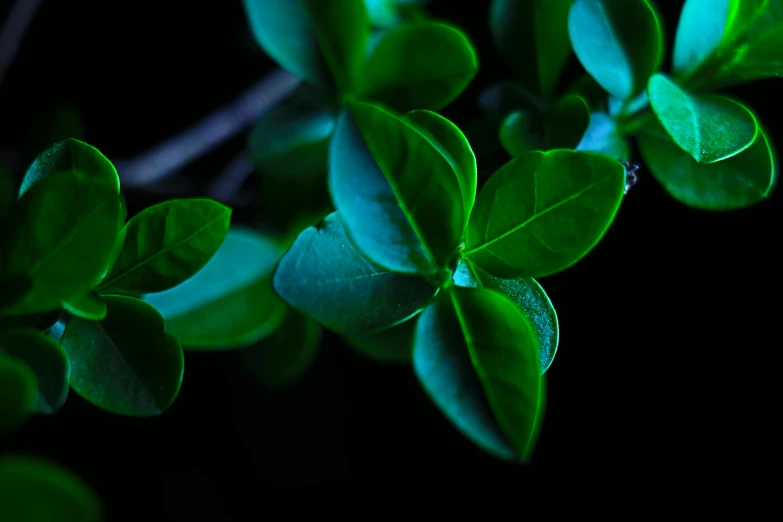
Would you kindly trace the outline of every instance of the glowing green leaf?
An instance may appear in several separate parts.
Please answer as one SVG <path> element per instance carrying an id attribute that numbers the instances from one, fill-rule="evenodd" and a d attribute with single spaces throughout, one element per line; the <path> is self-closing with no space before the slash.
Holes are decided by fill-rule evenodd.
<path id="1" fill-rule="evenodd" d="M 497 278 L 542 277 L 556 273 L 574 264 L 589 252 L 601 239 L 614 218 L 624 194 L 625 169 L 618 161 L 596 153 L 565 150 L 554 150 L 547 152 L 534 151 L 516 158 L 499 169 L 484 185 L 478 195 L 468 228 L 466 250 L 462 253 L 481 269 Z"/>
<path id="2" fill-rule="evenodd" d="M 505 296 L 488 290 L 473 288 L 452 287 L 424 311 L 418 322 L 414 339 L 413 364 L 417 377 L 433 401 L 462 433 L 482 449 L 499 458 L 514 461 L 528 461 L 538 434 L 544 407 L 544 381 L 539 368 L 539 350 L 534 332 L 520 309 Z"/>
<path id="3" fill-rule="evenodd" d="M 101 292 L 139 294 L 160 292 L 176 286 L 191 277 L 205 265 L 218 249 L 223 241 L 230 225 L 231 209 L 217 202 L 206 199 L 180 199 L 166 201 L 145 209 L 130 220 L 125 227 L 125 239 L 123 247 L 115 263 L 97 289 Z"/>
<path id="4" fill-rule="evenodd" d="M 711 163 L 725 159 L 741 152 L 751 145 L 756 138 L 757 130 L 756 120 L 750 111 L 738 103 L 728 98 L 716 96 L 697 97 L 688 94 L 663 75 L 657 74 L 650 79 L 648 90 L 651 105 L 659 121 L 675 143 L 699 163 Z"/>

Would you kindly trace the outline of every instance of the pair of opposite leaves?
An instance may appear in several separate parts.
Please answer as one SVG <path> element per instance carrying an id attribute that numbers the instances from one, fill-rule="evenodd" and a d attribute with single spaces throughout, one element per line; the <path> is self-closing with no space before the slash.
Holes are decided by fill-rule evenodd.
<path id="1" fill-rule="evenodd" d="M 413 329 L 414 366 L 423 383 L 441 409 L 480 446 L 497 455 L 527 457 L 541 416 L 543 389 L 541 373 L 551 361 L 552 340 L 539 329 L 524 308 L 496 292 L 474 286 L 500 289 L 502 285 L 537 285 L 532 278 L 556 273 L 576 262 L 598 242 L 616 213 L 623 194 L 626 173 L 617 161 L 598 154 L 560 150 L 530 153 L 502 167 L 476 195 L 476 160 L 462 133 L 446 119 L 425 110 L 398 115 L 373 104 L 351 102 L 341 117 L 331 143 L 329 181 L 336 212 L 317 226 L 303 231 L 280 262 L 273 278 L 276 291 L 285 301 L 338 333 L 377 332 L 381 337 L 390 327 Z M 459 255 L 460 245 L 466 235 L 466 244 L 455 288 L 450 265 Z M 480 383 L 483 394 L 464 395 L 460 391 Z M 554 312 L 544 295 L 533 308 Z M 409 319 L 427 307 L 411 328 Z M 543 338 L 550 353 L 539 354 Z M 505 374 L 503 363 L 515 369 Z M 481 408 L 485 397 L 490 409 Z M 520 292 L 530 298 L 532 290 Z"/>
<path id="2" fill-rule="evenodd" d="M 45 152 L 30 166 L 20 188 L 20 199 L 12 209 L 8 237 L 4 245 L 3 267 L 5 276 L 30 282 L 30 288 L 19 301 L 2 312 L 18 317 L 64 307 L 71 314 L 64 319 L 65 329 L 58 336 L 75 370 L 69 375 L 59 372 L 57 383 L 69 382 L 76 391 L 95 404 L 114 412 L 132 415 L 151 415 L 166 410 L 178 393 L 183 373 L 183 353 L 177 341 L 165 333 L 162 316 L 153 308 L 139 299 L 111 294 L 139 295 L 173 288 L 199 271 L 219 248 L 227 232 L 232 211 L 214 201 L 197 199 L 168 201 L 142 211 L 123 227 L 124 214 L 119 193 L 119 180 L 112 164 L 93 147 L 74 140 L 65 140 Z"/>

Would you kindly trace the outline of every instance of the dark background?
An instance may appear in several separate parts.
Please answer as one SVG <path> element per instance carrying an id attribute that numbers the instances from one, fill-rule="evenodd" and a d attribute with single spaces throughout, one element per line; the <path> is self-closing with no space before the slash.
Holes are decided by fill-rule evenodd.
<path id="1" fill-rule="evenodd" d="M 380 365 L 361 358 L 328 333 L 316 364 L 296 387 L 267 391 L 244 373 L 235 354 L 188 354 L 182 393 L 170 410 L 157 419 L 129 419 L 101 412 L 72 393 L 59 415 L 32 418 L 22 430 L 0 441 L 1 452 L 24 451 L 50 458 L 81 475 L 106 502 L 110 520 L 252 520 L 325 507 L 320 498 L 344 509 L 367 501 L 367 518 L 418 497 L 442 513 L 478 501 L 494 514 L 537 519 L 558 509 L 593 515 L 617 507 L 628 519 L 665 505 L 683 513 L 722 513 L 728 504 L 767 509 L 778 502 L 781 478 L 781 422 L 780 193 L 751 209 L 720 214 L 690 209 L 672 200 L 643 167 L 640 181 L 623 204 L 618 219 L 595 250 L 570 270 L 541 280 L 558 312 L 561 330 L 559 352 L 549 372 L 548 407 L 536 452 L 529 467 L 506 464 L 481 452 L 458 433 L 428 399 L 409 367 Z M 74 110 L 81 117 L 84 139 L 112 159 L 132 157 L 185 128 L 236 96 L 275 67 L 251 38 L 240 2 L 45 0 L 0 88 L 0 166 L 13 168 L 18 176 Z M 429 12 L 464 28 L 477 46 L 481 67 L 478 78 L 443 114 L 463 128 L 477 115 L 475 100 L 482 87 L 509 76 L 498 59 L 488 31 L 488 2 L 466 2 L 457 8 L 448 0 L 433 0 Z M 775 141 L 783 146 L 783 126 L 779 104 L 780 81 L 769 80 L 734 89 L 733 94 L 754 108 Z M 193 196 L 244 147 L 244 134 L 185 169 Z M 671 48 L 681 1 L 659 0 L 667 31 L 667 53 Z M 126 190 L 132 212 L 171 196 L 147 191 Z M 277 489 L 303 490 L 306 495 L 281 495 Z M 11 2 L 3 0 L 0 17 L 8 11 Z M 574 57 L 568 74 L 580 72 Z"/>

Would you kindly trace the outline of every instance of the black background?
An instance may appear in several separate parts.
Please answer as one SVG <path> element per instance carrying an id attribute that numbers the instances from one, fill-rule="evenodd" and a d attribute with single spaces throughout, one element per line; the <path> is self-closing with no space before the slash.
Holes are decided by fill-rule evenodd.
<path id="1" fill-rule="evenodd" d="M 629 519 L 665 505 L 682 513 L 721 513 L 728 504 L 765 509 L 778 502 L 781 480 L 780 287 L 780 194 L 748 210 L 717 213 L 689 209 L 670 198 L 643 167 L 640 181 L 623 204 L 617 220 L 596 249 L 571 270 L 540 280 L 558 311 L 561 333 L 558 355 L 549 373 L 548 406 L 536 453 L 529 467 L 505 464 L 481 452 L 458 433 L 427 398 L 409 367 L 379 365 L 361 358 L 328 334 L 312 371 L 294 388 L 270 391 L 244 374 L 235 354 L 188 354 L 182 393 L 170 411 L 155 419 L 129 419 L 103 413 L 73 394 L 57 416 L 32 418 L 22 430 L 0 440 L 1 452 L 27 452 L 50 458 L 81 475 L 105 500 L 110 520 L 251 520 L 326 509 L 322 499 L 345 510 L 366 502 L 368 518 L 416 498 L 448 512 L 479 500 L 491 515 L 537 519 L 565 508 L 577 516 L 618 509 Z M 245 89 L 275 67 L 251 38 L 240 2 L 45 0 L 0 88 L 0 140 L 3 165 L 18 173 L 44 148 L 53 111 L 68 106 L 82 115 L 85 140 L 112 158 L 130 158 L 192 124 Z M 433 0 L 430 12 L 465 29 L 478 48 L 481 67 L 478 78 L 443 114 L 463 128 L 476 114 L 475 100 L 482 87 L 509 76 L 498 59 L 488 31 L 488 2 L 466 2 L 458 8 L 449 0 Z M 763 80 L 731 91 L 755 110 L 775 141 L 783 146 L 779 80 Z M 245 136 L 240 136 L 186 169 L 193 195 L 243 148 Z M 660 0 L 670 51 L 681 1 Z M 127 190 L 132 212 L 169 196 Z M 301 490 L 304 494 L 282 496 L 277 489 Z M 570 73 L 580 71 L 573 56 Z"/>

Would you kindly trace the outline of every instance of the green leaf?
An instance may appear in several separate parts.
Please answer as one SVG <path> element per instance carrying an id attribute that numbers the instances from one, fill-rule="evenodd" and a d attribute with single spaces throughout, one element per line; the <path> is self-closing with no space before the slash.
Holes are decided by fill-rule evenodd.
<path id="1" fill-rule="evenodd" d="M 67 319 L 61 342 L 71 361 L 70 387 L 79 395 L 96 406 L 111 413 L 139 417 L 159 415 L 169 408 L 179 393 L 184 369 L 183 352 L 175 338 L 164 332 L 164 319 L 152 306 L 138 299 L 122 296 L 105 296 L 108 311 L 106 317 L 100 322 L 89 321 L 72 316 Z"/>
<path id="2" fill-rule="evenodd" d="M 561 99 L 545 114 L 544 125 L 544 136 L 545 146 L 547 150 L 563 148 L 573 149 L 579 144 L 589 125 L 590 117 L 590 111 L 585 99 L 577 95 L 567 95 Z"/>
<path id="3" fill-rule="evenodd" d="M 0 333 L 0 356 L 4 353 L 23 362 L 36 374 L 38 386 L 37 401 L 33 411 L 36 413 L 49 415 L 57 412 L 63 405 L 67 399 L 69 387 L 70 363 L 62 347 L 52 338 L 33 329 L 22 328 Z"/>
<path id="4" fill-rule="evenodd" d="M 338 213 L 332 213 L 317 226 L 305 229 L 278 264 L 274 277 L 274 288 L 278 295 L 290 305 L 329 329 L 339 333 L 366 332 L 379 330 L 398 323 L 410 317 L 423 308 L 437 289 L 424 279 L 414 276 L 389 272 L 365 259 L 348 238 Z"/>
<path id="5" fill-rule="evenodd" d="M 586 255 L 601 239 L 614 218 L 624 194 L 625 169 L 619 162 L 601 154 L 564 150 L 544 152 L 535 151 L 525 154 L 504 165 L 488 180 L 479 193 L 468 228 L 466 250 L 462 253 L 481 269 L 496 277 L 508 278 L 531 277 L 543 277 L 566 269 Z"/>
<path id="6" fill-rule="evenodd" d="M 564 95 L 574 94 L 580 96 L 585 100 L 592 111 L 600 112 L 606 110 L 607 102 L 607 95 L 604 89 L 596 81 L 593 77 L 588 74 L 583 74 L 572 82 L 564 92 Z"/>
<path id="7" fill-rule="evenodd" d="M 79 172 L 70 173 L 42 178 L 19 199 L 15 212 L 10 218 L 3 250 L 2 272 L 11 277 L 29 278 L 33 288 L 19 301 L 3 313 L 15 315 L 26 314 L 58 309 L 62 303 L 88 292 L 106 271 L 122 226 L 122 219 L 120 201 L 115 191 Z"/>
<path id="8" fill-rule="evenodd" d="M 615 120 L 603 112 L 593 112 L 590 116 L 590 122 L 581 142 L 574 148 L 578 151 L 583 151 L 594 152 L 607 155 L 617 159 L 627 160 L 630 156 L 629 146 L 626 140 L 619 134 Z"/>
<path id="9" fill-rule="evenodd" d="M 327 87 L 335 87 L 344 93 L 351 92 L 354 79 L 364 59 L 364 51 L 369 37 L 370 25 L 366 8 L 362 0 L 336 0 L 326 3 L 315 0 L 244 0 L 244 6 L 255 39 L 268 55 L 285 69 L 305 81 Z"/>
<path id="10" fill-rule="evenodd" d="M 311 366 L 317 355 L 322 335 L 322 329 L 315 321 L 293 310 L 289 309 L 281 326 L 270 336 L 238 352 L 239 356 L 248 372 L 266 386 L 275 388 L 290 386 L 299 380 Z"/>
<path id="11" fill-rule="evenodd" d="M 161 292 L 179 285 L 200 270 L 218 250 L 228 231 L 231 217 L 231 209 L 212 200 L 195 198 L 165 201 L 142 211 L 131 219 L 126 225 L 124 246 L 115 263 L 97 289 L 101 292 L 139 294 Z"/>
<path id="12" fill-rule="evenodd" d="M 757 138 L 752 145 L 742 152 L 725 160 L 708 164 L 699 164 L 673 143 L 663 130 L 659 127 L 645 132 L 638 137 L 637 142 L 644 161 L 654 176 L 674 198 L 691 207 L 707 210 L 730 210 L 748 207 L 763 200 L 771 195 L 775 184 L 777 171 L 772 146 L 763 130 L 759 129 Z"/>
<path id="13" fill-rule="evenodd" d="M 117 195 L 120 190 L 120 182 L 116 169 L 108 159 L 94 147 L 73 138 L 69 138 L 52 146 L 37 157 L 30 166 L 22 180 L 19 190 L 19 198 L 39 181 L 52 175 L 71 172 L 80 172 L 90 179 L 103 184 L 114 190 Z"/>
<path id="14" fill-rule="evenodd" d="M 68 312 L 78 317 L 89 320 L 96 321 L 100 321 L 105 317 L 107 309 L 105 303 L 97 293 L 91 291 L 79 296 L 78 296 L 63 304 L 63 308 Z"/>
<path id="15" fill-rule="evenodd" d="M 407 320 L 402 323 L 387 329 L 371 333 L 352 334 L 344 337 L 346 344 L 360 354 L 377 363 L 394 364 L 410 364 L 412 359 L 413 340 L 418 317 L 418 315 Z"/>
<path id="16" fill-rule="evenodd" d="M 31 413 L 35 410 L 38 398 L 38 386 L 35 374 L 26 364 L 15 358 L 0 355 L 0 432 L 17 427 L 25 422 Z M 4 504 L 0 504 L 0 515 L 2 511 Z"/>
<path id="17" fill-rule="evenodd" d="M 474 78 L 478 69 L 478 62 L 475 50 L 465 34 L 450 25 L 433 22 L 407 23 L 384 32 L 372 52 L 363 68 L 363 79 L 359 93 L 362 99 L 379 102 L 401 112 L 413 110 L 440 110 L 456 98 Z"/>
<path id="18" fill-rule="evenodd" d="M 466 138 L 456 125 L 445 118 L 431 111 L 417 110 L 406 113 L 403 118 L 417 127 L 420 132 L 425 135 L 430 142 L 447 160 L 456 174 L 462 192 L 465 216 L 469 216 L 475 201 L 477 186 L 477 165 L 475 156 Z"/>
<path id="19" fill-rule="evenodd" d="M 543 119 L 540 114 L 533 112 L 528 112 L 514 111 L 508 115 L 501 125 L 499 133 L 499 139 L 505 150 L 510 156 L 515 157 L 534 150 L 539 150 L 543 148 Z"/>
<path id="20" fill-rule="evenodd" d="M 690 95 L 660 73 L 650 79 L 648 92 L 652 108 L 659 121 L 675 143 L 699 163 L 712 163 L 723 160 L 741 152 L 750 146 L 756 138 L 758 126 L 752 113 L 742 105 L 728 98 L 719 96 L 707 96 L 699 97 Z"/>
<path id="21" fill-rule="evenodd" d="M 36 457 L 20 455 L 7 455 L 0 458 L 0 519 L 17 522 L 99 522 L 103 520 L 104 509 L 100 500 L 87 484 L 72 472 L 55 464 Z"/>
<path id="22" fill-rule="evenodd" d="M 384 28 L 393 27 L 404 23 L 410 18 L 413 13 L 419 13 L 422 8 L 430 1 L 428 0 L 364 0 L 373 27 Z"/>
<path id="23" fill-rule="evenodd" d="M 610 96 L 607 102 L 608 114 L 614 118 L 617 119 L 627 118 L 634 115 L 647 107 L 649 103 L 649 98 L 646 90 L 630 100 L 623 101 Z"/>
<path id="24" fill-rule="evenodd" d="M 607 92 L 621 100 L 627 100 L 638 94 L 646 87 L 648 79 L 659 68 L 663 53 L 663 32 L 656 12 L 648 0 L 574 0 L 568 18 L 568 30 L 575 53 L 584 67 Z"/>
<path id="25" fill-rule="evenodd" d="M 248 138 L 248 152 L 250 160 L 261 174 L 286 179 L 309 178 L 326 172 L 329 139 L 334 129 L 336 118 L 331 112 L 309 101 L 301 92 L 301 87 L 279 104 L 262 114 Z"/>
<path id="26" fill-rule="evenodd" d="M 768 0 L 686 0 L 682 10 L 677 30 L 673 55 L 673 73 L 679 77 L 688 75 L 699 69 L 720 49 L 732 43 L 743 34 L 762 11 Z"/>
<path id="27" fill-rule="evenodd" d="M 417 377 L 433 401 L 462 433 L 482 449 L 499 458 L 515 461 L 528 461 L 535 443 L 544 409 L 544 382 L 538 363 L 539 354 L 535 335 L 528 321 L 517 306 L 507 298 L 498 293 L 482 289 L 453 287 L 425 310 L 418 322 L 414 341 L 413 364 Z"/>
<path id="28" fill-rule="evenodd" d="M 200 271 L 182 284 L 162 293 L 145 295 L 143 299 L 155 307 L 165 319 L 167 332 L 175 337 L 186 350 L 214 350 L 238 348 L 249 345 L 273 333 L 283 323 L 287 306 L 272 292 L 271 279 L 274 268 L 283 252 L 281 245 L 271 237 L 246 227 L 232 226 L 218 251 Z"/>
<path id="29" fill-rule="evenodd" d="M 390 270 L 405 273 L 430 274 L 448 265 L 460 242 L 467 221 L 460 178 L 444 154 L 416 127 L 407 120 L 374 105 L 363 103 L 350 103 L 339 120 L 330 148 L 329 186 L 333 202 L 358 249 L 372 261 Z"/>
<path id="30" fill-rule="evenodd" d="M 571 52 L 571 47 L 568 35 L 568 12 L 572 0 L 493 0 L 490 6 L 490 27 L 495 44 L 505 59 L 519 76 L 524 87 L 549 99 L 553 94 L 561 72 Z"/>
<path id="31" fill-rule="evenodd" d="M 542 374 L 546 372 L 551 365 L 556 353 L 559 341 L 559 328 L 557 315 L 549 298 L 539 283 L 534 278 L 506 279 L 496 278 L 480 270 L 467 260 L 461 260 L 454 275 L 454 283 L 461 287 L 482 288 L 498 292 L 509 298 L 520 308 L 530 324 L 537 341 L 539 352 L 539 364 Z"/>

